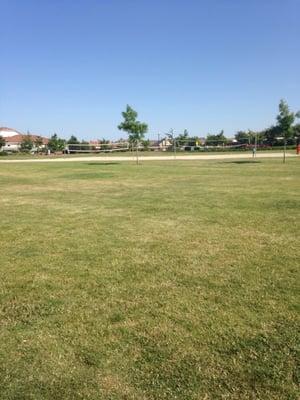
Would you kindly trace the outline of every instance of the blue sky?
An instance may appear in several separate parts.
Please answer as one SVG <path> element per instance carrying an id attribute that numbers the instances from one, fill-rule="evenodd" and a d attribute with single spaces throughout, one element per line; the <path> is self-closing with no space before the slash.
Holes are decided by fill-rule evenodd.
<path id="1" fill-rule="evenodd" d="M 0 0 L 1 23 L 0 28 L 0 125 L 40 134 L 49 135 L 56 132 L 64 138 L 74 134 L 81 138 L 117 138 L 124 135 L 116 129 L 127 102 L 139 112 L 139 118 L 149 124 L 149 136 L 154 137 L 173 128 L 177 134 L 187 128 L 190 134 L 204 136 L 224 129 L 226 136 L 233 136 L 238 129 L 261 129 L 274 123 L 280 98 L 285 98 L 293 109 L 300 110 L 300 0 L 150 0 Z"/>

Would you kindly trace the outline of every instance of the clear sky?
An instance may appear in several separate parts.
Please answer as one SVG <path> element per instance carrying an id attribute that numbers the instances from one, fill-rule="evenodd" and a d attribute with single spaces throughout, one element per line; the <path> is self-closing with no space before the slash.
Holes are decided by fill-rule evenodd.
<path id="1" fill-rule="evenodd" d="M 149 136 L 153 138 L 173 128 L 176 134 L 187 128 L 190 134 L 204 136 L 224 129 L 226 136 L 232 136 L 239 129 L 262 129 L 274 123 L 280 98 L 286 99 L 293 110 L 300 110 L 300 0 L 61 0 L 0 0 L 0 125 L 45 135 L 55 132 L 65 138 L 73 134 L 82 139 L 126 137 L 116 129 L 127 102 L 138 111 L 140 120 L 149 123 Z"/>

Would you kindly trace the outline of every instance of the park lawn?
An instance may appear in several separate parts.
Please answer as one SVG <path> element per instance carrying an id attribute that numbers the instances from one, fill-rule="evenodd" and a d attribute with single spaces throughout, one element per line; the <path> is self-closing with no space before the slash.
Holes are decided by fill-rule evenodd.
<path id="1" fill-rule="evenodd" d="M 98 163 L 0 164 L 0 250 L 0 399 L 88 399 L 127 400 L 180 399 L 184 400 L 247 399 L 297 399 L 299 386 L 297 343 L 299 339 L 299 298 L 300 164 L 298 159 L 288 159 L 286 165 L 278 159 L 253 162 L 241 161 L 226 161 L 144 162 L 139 166 L 129 163 Z"/>

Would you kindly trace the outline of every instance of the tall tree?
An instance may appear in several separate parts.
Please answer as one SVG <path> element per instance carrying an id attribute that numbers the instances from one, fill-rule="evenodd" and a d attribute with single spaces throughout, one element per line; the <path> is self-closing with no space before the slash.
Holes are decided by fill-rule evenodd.
<path id="1" fill-rule="evenodd" d="M 2 136 L 0 136 L 0 151 L 2 147 L 4 147 L 6 142 L 5 141 L 4 137 Z"/>
<path id="2" fill-rule="evenodd" d="M 43 145 L 43 138 L 41 136 L 37 136 L 34 141 L 34 144 L 37 149 L 37 152 L 39 152 L 39 151 Z"/>
<path id="3" fill-rule="evenodd" d="M 80 143 L 76 136 L 72 135 L 71 136 L 67 142 L 69 144 L 78 144 Z"/>
<path id="4" fill-rule="evenodd" d="M 282 99 L 279 104 L 279 113 L 277 116 L 278 127 L 282 136 L 283 136 L 284 142 L 283 162 L 285 163 L 286 159 L 286 145 L 287 141 L 293 134 L 293 125 L 295 121 L 296 118 L 300 118 L 300 110 L 296 113 L 290 111 L 288 105 L 286 101 Z"/>
<path id="5" fill-rule="evenodd" d="M 294 136 L 296 140 L 297 144 L 299 144 L 300 138 L 300 125 L 299 123 L 297 124 L 293 127 Z"/>
<path id="6" fill-rule="evenodd" d="M 122 114 L 124 121 L 119 124 L 118 127 L 119 130 L 122 130 L 128 133 L 129 142 L 134 143 L 136 147 L 136 163 L 139 163 L 138 153 L 138 149 L 140 141 L 144 139 L 145 134 L 148 130 L 148 125 L 137 120 L 138 114 L 134 109 L 127 105 L 126 110 Z"/>
<path id="7" fill-rule="evenodd" d="M 250 138 L 249 133 L 245 131 L 239 131 L 235 134 L 235 138 L 239 144 L 249 144 Z"/>
<path id="8" fill-rule="evenodd" d="M 208 134 L 206 139 L 206 143 L 208 144 L 215 145 L 222 145 L 226 144 L 228 140 L 224 135 L 224 130 L 221 130 L 219 134 L 214 135 Z"/>
<path id="9" fill-rule="evenodd" d="M 143 149 L 146 151 L 150 150 L 149 149 L 150 144 L 150 140 L 148 139 L 144 140 L 142 140 Z"/>
<path id="10" fill-rule="evenodd" d="M 272 146 L 277 143 L 277 138 L 280 137 L 281 133 L 280 129 L 277 125 L 273 125 L 271 126 L 263 131 L 262 130 L 262 135 L 265 140 L 269 146 L 270 145 Z"/>
<path id="11" fill-rule="evenodd" d="M 175 140 L 177 146 L 181 146 L 188 145 L 188 142 L 187 144 L 189 137 L 188 130 L 186 129 L 183 130 L 185 131 L 181 134 L 180 134 L 175 138 L 174 139 L 172 135 L 168 135 L 171 136 L 169 137 Z"/>
<path id="12" fill-rule="evenodd" d="M 24 136 L 23 137 L 20 147 L 20 150 L 23 152 L 30 152 L 32 149 L 34 145 L 34 144 L 30 135 L 28 134 Z"/>
<path id="13" fill-rule="evenodd" d="M 104 138 L 101 139 L 100 139 L 97 141 L 101 144 L 109 144 L 110 142 L 111 141 Z"/>
<path id="14" fill-rule="evenodd" d="M 64 149 L 65 145 L 65 140 L 59 138 L 56 133 L 54 134 L 53 134 L 49 140 L 48 144 L 48 148 L 49 148 L 51 152 L 61 151 Z"/>

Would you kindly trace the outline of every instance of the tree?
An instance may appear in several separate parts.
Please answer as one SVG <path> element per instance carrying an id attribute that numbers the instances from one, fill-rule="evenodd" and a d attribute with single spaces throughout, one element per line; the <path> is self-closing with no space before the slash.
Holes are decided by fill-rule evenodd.
<path id="1" fill-rule="evenodd" d="M 140 141 L 144 139 L 145 134 L 148 130 L 148 125 L 137 120 L 138 113 L 134 110 L 127 104 L 126 110 L 122 114 L 124 121 L 119 124 L 118 127 L 119 130 L 122 130 L 128 133 L 128 138 L 130 143 L 134 143 L 136 147 L 136 163 L 139 164 L 138 153 L 138 149 Z"/>
<path id="2" fill-rule="evenodd" d="M 43 138 L 41 136 L 37 136 L 34 142 L 34 144 L 37 149 L 38 152 L 39 150 L 43 145 Z"/>
<path id="3" fill-rule="evenodd" d="M 188 145 L 187 141 L 188 141 L 189 136 L 188 131 L 186 128 L 183 133 L 183 134 L 178 135 L 175 139 L 177 146 L 181 146 Z M 172 138 L 173 140 L 173 137 Z"/>
<path id="4" fill-rule="evenodd" d="M 261 134 L 260 132 L 256 132 L 249 129 L 247 130 L 249 131 L 239 131 L 235 134 L 235 138 L 238 143 L 241 144 L 257 145 L 258 141 L 261 141 Z"/>
<path id="5" fill-rule="evenodd" d="M 236 141 L 240 144 L 245 144 L 249 143 L 249 136 L 248 132 L 244 131 L 239 131 L 235 134 L 235 137 Z"/>
<path id="6" fill-rule="evenodd" d="M 34 145 L 34 144 L 30 135 L 28 134 L 24 136 L 23 137 L 20 147 L 21 152 L 30 152 L 32 149 Z"/>
<path id="7" fill-rule="evenodd" d="M 58 138 L 57 133 L 53 134 L 49 140 L 48 144 L 48 148 L 49 148 L 51 152 L 61 151 L 64 149 L 65 145 L 65 140 Z"/>
<path id="8" fill-rule="evenodd" d="M 109 150 L 110 145 L 111 147 L 110 140 L 108 140 L 104 138 L 100 139 L 98 139 L 98 141 L 100 145 L 100 149 L 105 151 L 108 150 Z"/>
<path id="9" fill-rule="evenodd" d="M 110 141 L 104 138 L 100 139 L 97 141 L 101 144 L 110 144 Z"/>
<path id="10" fill-rule="evenodd" d="M 4 147 L 6 142 L 5 141 L 4 137 L 2 136 L 0 136 L 0 151 L 2 147 Z"/>
<path id="11" fill-rule="evenodd" d="M 206 143 L 208 144 L 215 145 L 222 145 L 226 144 L 228 140 L 224 135 L 224 131 L 222 129 L 219 134 L 214 135 L 208 134 L 206 139 Z"/>
<path id="12" fill-rule="evenodd" d="M 188 145 L 189 146 L 199 146 L 200 140 L 198 136 L 191 136 L 190 138 L 189 136 Z"/>
<path id="13" fill-rule="evenodd" d="M 146 140 L 142 140 L 142 143 L 144 151 L 148 151 L 149 149 L 150 144 L 150 140 L 148 139 Z"/>
<path id="14" fill-rule="evenodd" d="M 300 144 L 300 124 L 296 124 L 293 128 L 293 136 L 295 137 L 297 145 L 298 144 Z"/>
<path id="15" fill-rule="evenodd" d="M 183 134 L 178 135 L 175 139 L 177 148 L 178 147 L 181 146 L 188 146 L 190 147 L 194 146 L 198 146 L 200 141 L 198 136 L 189 136 L 188 130 L 186 128 L 183 133 Z M 172 138 L 171 135 L 170 137 Z"/>
<path id="16" fill-rule="evenodd" d="M 285 164 L 286 158 L 286 145 L 287 141 L 293 134 L 293 124 L 296 118 L 300 118 L 300 110 L 296 113 L 290 112 L 287 102 L 282 99 L 279 104 L 279 113 L 277 116 L 278 127 L 280 132 L 283 137 L 284 143 L 283 161 Z"/>
<path id="17" fill-rule="evenodd" d="M 281 134 L 280 129 L 277 125 L 273 125 L 263 131 L 261 133 L 264 139 L 267 143 L 268 144 L 272 146 L 276 143 L 278 136 L 279 138 Z"/>
<path id="18" fill-rule="evenodd" d="M 76 136 L 72 135 L 71 135 L 70 139 L 66 142 L 69 144 L 78 144 L 80 143 Z"/>

